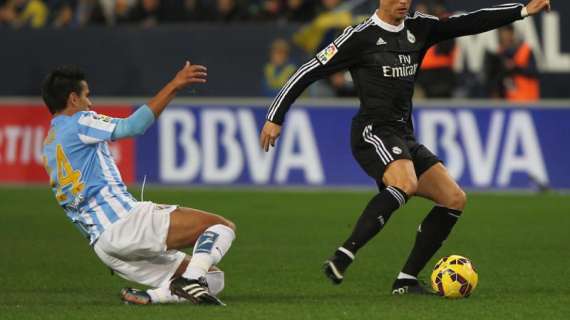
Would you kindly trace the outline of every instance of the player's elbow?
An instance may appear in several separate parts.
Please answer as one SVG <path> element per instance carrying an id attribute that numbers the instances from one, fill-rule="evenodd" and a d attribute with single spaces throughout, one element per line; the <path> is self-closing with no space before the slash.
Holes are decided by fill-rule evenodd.
<path id="1" fill-rule="evenodd" d="M 146 131 L 148 127 L 149 126 L 147 126 L 143 124 L 136 124 L 138 125 L 134 125 L 131 132 L 132 132 L 133 136 L 139 136 L 143 135 Z"/>
<path id="2" fill-rule="evenodd" d="M 137 123 L 133 118 L 129 118 L 125 119 L 121 119 L 118 123 L 112 135 L 113 140 L 115 140 L 133 137 L 143 135 L 146 131 L 150 125 L 143 123 Z"/>
<path id="3" fill-rule="evenodd" d="M 155 116 L 153 111 L 149 107 L 145 105 L 140 108 L 136 111 L 133 114 L 123 121 L 128 136 L 138 136 L 143 135 L 146 131 L 152 124 L 155 120 Z"/>

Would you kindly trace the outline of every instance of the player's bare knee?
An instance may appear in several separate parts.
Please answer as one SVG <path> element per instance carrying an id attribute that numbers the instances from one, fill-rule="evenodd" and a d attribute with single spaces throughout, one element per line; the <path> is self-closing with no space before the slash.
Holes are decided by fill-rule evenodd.
<path id="1" fill-rule="evenodd" d="M 452 192 L 446 197 L 445 206 L 448 208 L 461 211 L 465 208 L 467 201 L 467 196 L 465 192 L 461 189 L 457 189 Z"/>
<path id="2" fill-rule="evenodd" d="M 460 189 L 457 196 L 456 195 L 458 204 L 460 210 L 462 210 L 466 207 L 467 203 L 467 195 L 464 191 Z"/>
<path id="3" fill-rule="evenodd" d="M 397 163 L 395 162 L 393 167 L 389 167 L 384 174 L 382 181 L 384 185 L 396 187 L 405 192 L 408 197 L 413 196 L 417 192 L 418 184 L 418 180 L 412 167 L 411 169 L 406 167 L 402 166 L 402 163 Z"/>
<path id="4" fill-rule="evenodd" d="M 397 182 L 395 186 L 404 191 L 408 197 L 414 196 L 417 191 L 418 185 L 418 181 L 416 177 L 408 176 L 403 178 L 402 178 Z"/>
<path id="5" fill-rule="evenodd" d="M 410 197 L 416 194 L 418 187 L 418 181 L 416 177 L 411 177 L 411 178 L 406 180 L 406 185 L 404 189 L 403 189 L 407 194 Z"/>
<path id="6" fill-rule="evenodd" d="M 222 225 L 227 227 L 231 229 L 235 235 L 236 231 L 236 224 L 231 221 L 223 217 L 216 215 L 211 215 L 208 220 L 204 220 L 200 226 L 196 228 L 190 228 L 188 231 L 189 236 L 193 243 L 199 238 L 199 236 L 211 227 L 218 225 Z"/>
<path id="7" fill-rule="evenodd" d="M 215 225 L 220 224 L 225 226 L 233 230 L 235 234 L 236 228 L 236 227 L 235 223 L 228 219 L 224 217 L 220 216 L 216 216 L 215 222 L 214 220 L 211 224 L 211 225 Z"/>
<path id="8" fill-rule="evenodd" d="M 224 218 L 224 223 L 221 224 L 223 224 L 234 231 L 235 234 L 236 231 L 236 227 L 235 223 L 230 220 Z"/>

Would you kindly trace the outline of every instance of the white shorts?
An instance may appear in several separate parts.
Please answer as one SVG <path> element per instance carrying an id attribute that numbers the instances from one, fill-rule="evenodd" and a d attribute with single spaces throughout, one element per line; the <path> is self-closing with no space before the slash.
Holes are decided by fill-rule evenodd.
<path id="1" fill-rule="evenodd" d="M 178 206 L 155 204 L 151 202 L 138 202 L 129 215 L 112 225 L 102 233 L 94 246 L 94 251 L 103 262 L 116 273 L 125 279 L 153 287 L 166 286 L 173 275 L 186 256 L 183 252 L 175 250 L 167 250 L 166 240 L 170 223 L 170 213 L 175 210 Z"/>

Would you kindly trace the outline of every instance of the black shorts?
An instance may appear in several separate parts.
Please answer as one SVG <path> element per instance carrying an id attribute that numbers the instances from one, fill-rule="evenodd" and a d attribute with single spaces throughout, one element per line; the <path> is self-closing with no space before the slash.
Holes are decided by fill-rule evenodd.
<path id="1" fill-rule="evenodd" d="M 354 157 L 365 172 L 377 182 L 381 182 L 386 168 L 391 163 L 397 160 L 404 159 L 412 160 L 418 179 L 425 172 L 434 165 L 442 161 L 425 146 L 417 142 L 413 134 L 403 126 L 381 125 L 363 122 L 354 120 L 352 124 L 351 135 L 351 142 L 352 152 Z M 380 188 L 382 183 L 378 183 Z"/>

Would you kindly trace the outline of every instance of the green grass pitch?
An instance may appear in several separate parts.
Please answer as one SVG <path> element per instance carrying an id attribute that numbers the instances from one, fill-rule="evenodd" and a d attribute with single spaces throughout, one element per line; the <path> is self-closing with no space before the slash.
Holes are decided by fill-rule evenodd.
<path id="1" fill-rule="evenodd" d="M 570 197 L 559 195 L 514 195 L 472 194 L 465 214 L 438 256 L 455 253 L 469 256 L 478 268 L 480 278 L 479 287 L 469 299 L 451 301 L 436 297 L 395 297 L 388 294 L 391 283 L 408 254 L 417 226 L 431 206 L 427 201 L 416 199 L 395 215 L 382 233 L 361 251 L 341 287 L 332 286 L 321 274 L 321 264 L 345 238 L 372 192 L 340 192 L 292 191 L 147 189 L 145 198 L 160 203 L 175 203 L 219 213 L 233 220 L 238 225 L 238 239 L 220 266 L 226 273 L 226 289 L 220 297 L 229 305 L 225 308 L 199 307 L 188 305 L 175 305 L 142 307 L 121 305 L 118 296 L 119 289 L 130 284 L 109 272 L 97 259 L 86 242 L 66 219 L 47 188 L 5 188 L 0 189 L 0 319 L 288 319 L 570 319 Z M 428 280 L 430 270 L 425 270 L 421 277 Z"/>

